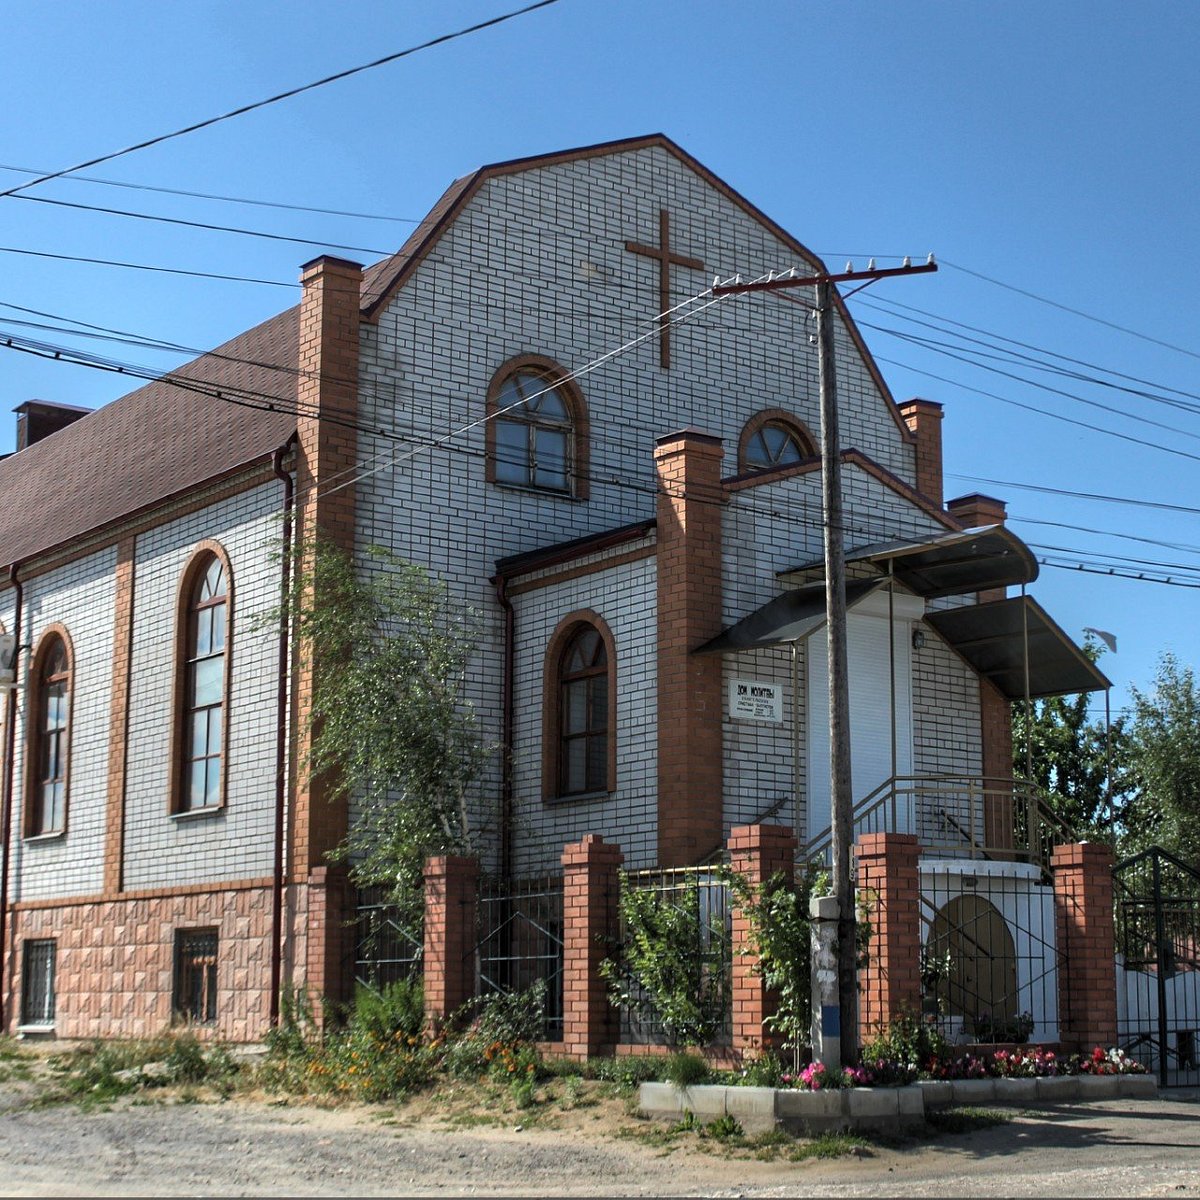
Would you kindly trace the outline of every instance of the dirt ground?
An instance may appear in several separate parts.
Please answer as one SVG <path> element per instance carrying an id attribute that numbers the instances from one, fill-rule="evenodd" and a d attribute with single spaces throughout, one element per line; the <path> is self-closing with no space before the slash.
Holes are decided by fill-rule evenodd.
<path id="1" fill-rule="evenodd" d="M 333 1109 L 242 1095 L 222 1102 L 214 1096 L 178 1091 L 143 1093 L 88 1112 L 74 1104 L 38 1105 L 36 1084 L 13 1079 L 0 1084 L 0 1194 L 25 1196 L 198 1195 L 395 1196 L 460 1195 L 681 1196 L 1200 1196 L 1200 1096 L 1178 1093 L 1155 1101 L 1102 1103 L 1014 1113 L 1008 1122 L 971 1132 L 871 1145 L 836 1160 L 760 1161 L 752 1148 L 735 1148 L 636 1119 L 626 1102 L 598 1088 L 567 1097 L 551 1090 L 533 1110 L 515 1111 L 496 1093 L 464 1085 L 449 1095 L 400 1107 L 341 1106 Z"/>

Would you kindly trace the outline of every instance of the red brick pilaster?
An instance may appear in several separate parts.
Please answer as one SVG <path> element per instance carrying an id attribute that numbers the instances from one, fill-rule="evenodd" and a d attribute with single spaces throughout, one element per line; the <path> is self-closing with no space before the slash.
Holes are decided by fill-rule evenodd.
<path id="1" fill-rule="evenodd" d="M 719 655 L 696 656 L 690 652 L 721 631 L 722 519 L 726 494 L 720 480 L 721 440 L 689 429 L 660 439 L 654 451 L 660 488 L 657 506 L 657 581 L 658 863 L 664 867 L 693 865 L 718 848 L 722 834 L 723 761 L 722 750 L 722 661 Z"/>
<path id="2" fill-rule="evenodd" d="M 361 265 L 325 255 L 303 266 L 299 330 L 297 401 L 301 416 L 297 420 L 296 513 L 298 535 L 307 542 L 316 534 L 350 552 L 355 541 L 355 487 L 333 487 L 348 480 L 357 462 L 357 436 L 352 424 L 357 416 Z M 292 865 L 298 878 L 303 879 L 309 870 L 325 861 L 327 853 L 341 842 L 346 832 L 346 800 L 332 798 L 328 781 L 299 770 L 292 809 Z M 312 703 L 312 664 L 299 652 L 293 664 L 296 763 L 305 763 L 309 748 L 309 715 Z M 305 561 L 300 570 L 310 572 L 312 563 Z"/>
<path id="3" fill-rule="evenodd" d="M 449 855 L 431 858 L 425 866 L 424 999 L 426 1016 L 432 1025 L 438 1026 L 475 995 L 475 963 L 472 951 L 476 943 L 479 861 L 473 857 Z"/>
<path id="4" fill-rule="evenodd" d="M 583 1060 L 610 1050 L 618 1038 L 617 1012 L 608 999 L 606 984 L 600 975 L 600 964 L 610 955 L 618 927 L 619 872 L 624 857 L 619 846 L 605 843 L 598 835 L 588 835 L 579 842 L 566 846 L 563 851 L 563 1052 L 569 1057 Z"/>
<path id="5" fill-rule="evenodd" d="M 757 959 L 746 951 L 752 944 L 750 920 L 740 907 L 735 907 L 732 914 L 732 984 L 733 1050 L 743 1055 L 759 1048 L 778 1047 L 783 1039 L 778 1032 L 764 1030 L 764 1021 L 775 1013 L 777 998 L 755 971 Z M 797 840 L 792 829 L 777 825 L 736 826 L 731 832 L 728 843 L 731 870 L 743 876 L 754 891 L 760 896 L 764 885 L 781 872 L 790 886 L 794 886 L 794 865 Z"/>
<path id="6" fill-rule="evenodd" d="M 1050 859 L 1054 886 L 1059 958 L 1059 1011 L 1060 1041 L 1085 1053 L 1098 1045 L 1106 1048 L 1115 1045 L 1117 1032 L 1115 945 L 1112 869 L 1115 857 L 1111 848 L 1098 842 L 1056 846 Z"/>
<path id="7" fill-rule="evenodd" d="M 855 844 L 860 898 L 864 893 L 872 927 L 866 968 L 860 972 L 860 1027 L 863 1037 L 873 1036 L 901 1014 L 919 1014 L 921 998 L 920 970 L 919 843 L 914 835 L 883 832 L 862 835 Z"/>
<path id="8" fill-rule="evenodd" d="M 916 489 L 940 508 L 943 502 L 943 477 L 942 432 L 943 406 L 939 403 L 923 399 L 915 398 L 898 406 L 900 413 L 915 439 L 916 477 Z"/>
<path id="9" fill-rule="evenodd" d="M 305 980 L 310 996 L 338 1003 L 350 1000 L 354 994 L 351 963 L 353 930 L 349 925 L 353 890 L 343 866 L 321 865 L 312 869 L 308 876 L 307 914 L 305 952 Z"/>

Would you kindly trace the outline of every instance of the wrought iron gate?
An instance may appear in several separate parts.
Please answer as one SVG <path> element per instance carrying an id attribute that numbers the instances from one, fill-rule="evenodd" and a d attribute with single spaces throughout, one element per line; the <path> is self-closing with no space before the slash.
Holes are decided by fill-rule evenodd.
<path id="1" fill-rule="evenodd" d="M 1159 1076 L 1160 1086 L 1200 1086 L 1200 873 L 1162 848 L 1156 846 L 1121 862 L 1113 869 L 1117 933 L 1118 1040 L 1121 1046 Z"/>

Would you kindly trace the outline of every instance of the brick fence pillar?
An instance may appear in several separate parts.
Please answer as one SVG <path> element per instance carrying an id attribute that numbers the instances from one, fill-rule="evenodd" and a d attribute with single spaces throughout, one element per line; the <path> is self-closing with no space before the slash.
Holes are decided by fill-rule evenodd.
<path id="1" fill-rule="evenodd" d="M 349 1001 L 353 995 L 353 982 L 348 951 L 353 933 L 347 926 L 353 914 L 352 889 L 343 866 L 322 865 L 312 869 L 307 880 L 308 897 L 307 904 L 305 982 L 312 998 L 338 1003 Z"/>
<path id="2" fill-rule="evenodd" d="M 1117 1028 L 1115 942 L 1112 871 L 1114 860 L 1112 848 L 1099 842 L 1056 846 L 1051 861 L 1054 888 L 1059 958 L 1059 1013 L 1060 1041 L 1085 1053 L 1098 1045 L 1108 1048 L 1116 1044 Z"/>
<path id="3" fill-rule="evenodd" d="M 753 954 L 745 953 L 751 942 L 751 929 L 748 916 L 740 906 L 735 906 L 732 915 L 732 984 L 733 1050 L 743 1055 L 767 1048 L 779 1048 L 783 1039 L 780 1033 L 764 1029 L 764 1021 L 775 1013 L 778 998 L 755 971 L 757 960 Z M 792 829 L 777 825 L 736 826 L 731 832 L 728 843 L 731 870 L 745 877 L 754 892 L 761 895 L 762 888 L 774 875 L 782 873 L 794 887 L 794 865 L 797 840 Z"/>
<path id="4" fill-rule="evenodd" d="M 854 846 L 859 870 L 857 884 L 860 897 L 865 893 L 871 926 L 867 965 L 859 974 L 860 1036 L 866 1037 L 884 1030 L 891 1021 L 904 1014 L 919 1015 L 921 998 L 920 967 L 921 936 L 920 917 L 919 842 L 913 835 L 883 832 L 862 835 Z"/>
<path id="5" fill-rule="evenodd" d="M 617 1011 L 608 999 L 606 984 L 600 974 L 600 963 L 609 956 L 618 928 L 619 871 L 624 858 L 620 846 L 605 843 L 599 835 L 586 835 L 580 842 L 568 845 L 563 849 L 563 1052 L 569 1057 L 582 1060 L 609 1050 L 618 1040 Z"/>
<path id="6" fill-rule="evenodd" d="M 424 985 L 424 1002 L 427 1021 L 436 1028 L 475 995 L 475 965 L 472 950 L 476 941 L 479 865 L 474 857 L 448 855 L 430 858 L 425 866 Z"/>

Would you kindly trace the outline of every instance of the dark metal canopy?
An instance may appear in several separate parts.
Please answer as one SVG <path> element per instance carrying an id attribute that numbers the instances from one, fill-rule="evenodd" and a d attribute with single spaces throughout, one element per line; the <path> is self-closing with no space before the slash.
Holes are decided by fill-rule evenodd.
<path id="1" fill-rule="evenodd" d="M 950 532 L 917 539 L 906 539 L 874 544 L 847 551 L 846 564 L 870 563 L 885 571 L 890 566 L 896 580 L 917 595 L 926 598 L 954 595 L 1033 582 L 1038 576 L 1038 563 L 1024 542 L 1002 524 Z M 824 564 L 819 560 L 794 570 L 820 568 Z"/>
<path id="2" fill-rule="evenodd" d="M 825 585 L 823 581 L 785 592 L 695 650 L 697 654 L 726 653 L 763 648 L 799 641 L 811 635 L 826 621 Z M 847 609 L 851 608 L 884 585 L 887 580 L 876 579 L 847 582 L 846 588 Z"/>
<path id="3" fill-rule="evenodd" d="M 992 682 L 1010 700 L 1026 696 L 1025 671 L 1028 660 L 1030 698 L 1038 698 L 1106 689 L 1111 683 L 1035 600 L 1023 596 L 927 614 L 925 619 L 978 673 Z"/>

